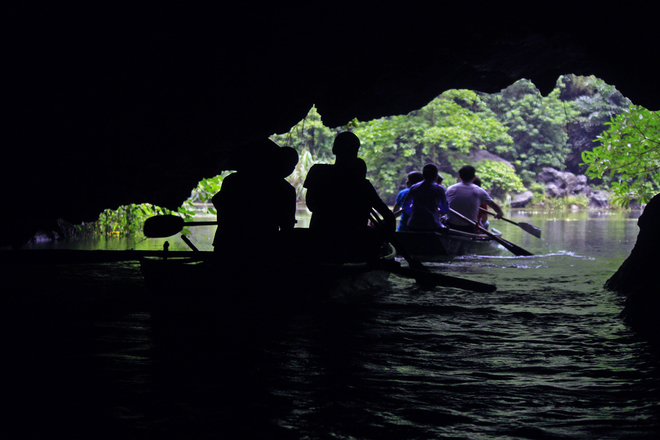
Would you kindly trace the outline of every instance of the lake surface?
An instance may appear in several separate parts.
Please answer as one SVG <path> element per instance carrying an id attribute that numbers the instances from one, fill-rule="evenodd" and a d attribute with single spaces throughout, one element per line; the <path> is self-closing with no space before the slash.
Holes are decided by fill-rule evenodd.
<path id="1" fill-rule="evenodd" d="M 29 436 L 61 433 L 73 438 L 150 438 L 431 439 L 443 438 L 474 439 L 648 439 L 660 436 L 660 366 L 657 346 L 625 325 L 619 317 L 624 298 L 601 287 L 629 254 L 636 240 L 638 212 L 581 211 L 577 212 L 507 211 L 509 218 L 534 224 L 544 232 L 540 240 L 503 221 L 491 220 L 491 226 L 503 231 L 505 238 L 537 255 L 519 258 L 506 253 L 492 257 L 469 256 L 426 263 L 435 271 L 498 285 L 496 293 L 473 293 L 450 288 L 422 289 L 412 281 L 392 275 L 388 288 L 352 297 L 334 298 L 317 307 L 303 308 L 283 319 L 228 328 L 224 335 L 202 335 L 176 350 L 158 345 L 146 289 L 136 262 L 4 269 L 3 296 L 10 298 L 7 321 L 10 325 L 8 360 L 13 369 L 8 376 L 11 427 Z M 121 243 L 109 240 L 100 246 L 159 249 L 163 242 Z M 191 227 L 197 247 L 207 250 L 212 231 Z M 181 242 L 175 237 L 168 239 L 175 250 Z"/>

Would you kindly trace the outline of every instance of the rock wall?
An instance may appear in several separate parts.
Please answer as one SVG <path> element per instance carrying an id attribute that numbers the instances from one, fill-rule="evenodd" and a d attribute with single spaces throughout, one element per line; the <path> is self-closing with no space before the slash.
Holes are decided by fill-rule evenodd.
<path id="1" fill-rule="evenodd" d="M 626 296 L 626 305 L 622 314 L 627 322 L 641 329 L 653 331 L 660 336 L 660 321 L 657 314 L 660 310 L 660 290 L 656 271 L 660 270 L 660 227 L 660 193 L 648 203 L 638 221 L 639 231 L 636 243 L 630 255 L 624 262 L 617 271 L 605 284 L 606 289 L 621 293 Z"/>
<path id="2" fill-rule="evenodd" d="M 568 172 L 562 172 L 552 168 L 544 168 L 542 172 L 538 177 L 538 182 L 546 185 L 546 194 L 552 197 L 556 197 L 577 196 L 582 195 L 588 197 L 590 207 L 605 208 L 609 206 L 606 193 L 602 191 L 595 191 L 589 186 L 585 175 L 578 175 Z"/>

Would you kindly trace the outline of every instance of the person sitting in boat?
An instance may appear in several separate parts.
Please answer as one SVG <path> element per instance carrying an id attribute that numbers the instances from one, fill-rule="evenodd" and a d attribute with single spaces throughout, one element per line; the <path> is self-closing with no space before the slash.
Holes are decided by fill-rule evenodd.
<path id="1" fill-rule="evenodd" d="M 309 228 L 317 233 L 317 238 L 323 242 L 329 258 L 340 259 L 356 259 L 361 250 L 373 251 L 375 239 L 374 232 L 368 227 L 369 217 L 372 209 L 379 213 L 384 220 L 385 230 L 394 233 L 396 222 L 393 213 L 381 199 L 370 181 L 366 177 L 366 166 L 363 160 L 357 157 L 360 144 L 359 138 L 352 132 L 342 132 L 335 138 L 332 150 L 336 157 L 335 164 L 316 164 L 310 169 L 303 186 L 307 188 L 306 199 L 307 207 L 312 213 Z"/>
<path id="2" fill-rule="evenodd" d="M 295 226 L 296 198 L 295 189 L 284 178 L 292 172 L 298 161 L 298 155 L 294 148 L 288 147 L 281 148 L 267 138 L 245 145 L 233 158 L 233 166 L 237 171 L 224 179 L 220 191 L 211 199 L 217 211 L 218 226 L 213 243 L 216 251 L 249 258 L 259 255 L 265 255 L 276 247 L 280 231 L 291 231 Z"/>
<path id="3" fill-rule="evenodd" d="M 480 208 L 478 214 L 478 221 L 480 225 L 486 229 L 490 228 L 489 227 L 488 214 L 481 209 L 487 210 L 489 206 L 485 203 L 481 203 Z M 473 182 L 476 186 L 482 187 L 482 183 L 481 179 L 477 176 Z"/>
<path id="4" fill-rule="evenodd" d="M 422 172 L 424 180 L 416 184 L 412 185 L 403 203 L 404 208 L 409 214 L 408 227 L 410 231 L 437 231 L 445 228 L 440 219 L 440 215 L 448 213 L 448 205 L 444 187 L 437 183 L 438 173 L 438 169 L 435 164 L 429 163 L 424 166 Z"/>
<path id="5" fill-rule="evenodd" d="M 478 231 L 475 225 L 478 220 L 479 208 L 482 203 L 484 203 L 491 207 L 497 214 L 495 218 L 500 219 L 503 214 L 502 210 L 498 204 L 492 199 L 488 192 L 473 183 L 476 176 L 476 171 L 474 167 L 470 165 L 465 165 L 459 171 L 459 176 L 461 180 L 447 189 L 447 197 L 451 209 L 456 211 L 476 223 L 474 224 L 470 223 L 450 211 L 448 217 L 447 226 L 451 229 L 473 233 L 477 233 Z"/>
<path id="6" fill-rule="evenodd" d="M 399 192 L 396 198 L 396 202 L 393 208 L 396 216 L 397 211 L 400 211 L 401 217 L 399 225 L 397 230 L 401 232 L 409 231 L 407 223 L 409 219 L 409 213 L 402 209 L 404 200 L 409 191 L 411 186 L 422 181 L 424 179 L 421 171 L 413 171 L 407 174 L 406 187 Z"/>

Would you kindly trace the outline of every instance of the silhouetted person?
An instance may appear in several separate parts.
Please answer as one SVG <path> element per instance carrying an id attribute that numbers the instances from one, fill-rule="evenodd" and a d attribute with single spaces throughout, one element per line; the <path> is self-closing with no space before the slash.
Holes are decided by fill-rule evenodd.
<path id="1" fill-rule="evenodd" d="M 358 255 L 361 247 L 366 248 L 374 246 L 375 237 L 368 225 L 371 208 L 377 211 L 384 220 L 385 229 L 384 233 L 394 233 L 396 222 L 393 214 L 381 199 L 370 181 L 365 178 L 366 166 L 363 160 L 356 157 L 361 143 L 356 135 L 350 132 L 343 132 L 336 137 L 333 146 L 333 152 L 336 157 L 335 164 L 317 164 L 310 169 L 304 184 L 307 189 L 306 201 L 308 209 L 312 212 L 310 227 L 327 247 L 326 251 L 334 257 L 340 259 L 345 255 Z"/>
<path id="2" fill-rule="evenodd" d="M 438 173 L 438 169 L 436 165 L 431 163 L 424 166 L 422 172 L 424 179 L 422 182 L 412 185 L 403 203 L 404 209 L 410 213 L 410 217 L 408 221 L 408 226 L 411 231 L 433 231 L 440 230 L 444 228 L 440 220 L 440 215 L 448 212 L 448 206 L 444 188 L 437 183 Z"/>
<path id="3" fill-rule="evenodd" d="M 220 191 L 213 197 L 212 201 L 217 211 L 218 226 L 213 243 L 216 251 L 224 252 L 241 257 L 249 258 L 275 250 L 279 237 L 278 232 L 292 230 L 295 224 L 296 198 L 295 190 L 284 178 L 292 172 L 298 160 L 298 156 L 295 150 L 289 147 L 280 148 L 270 140 L 265 139 L 245 145 L 234 159 L 235 172 L 224 179 Z"/>
<path id="4" fill-rule="evenodd" d="M 484 203 L 491 207 L 497 213 L 496 218 L 501 218 L 503 214 L 502 210 L 498 204 L 494 202 L 488 192 L 473 183 L 476 171 L 473 166 L 467 165 L 458 170 L 461 181 L 451 186 L 447 189 L 447 198 L 451 208 L 474 222 L 478 222 L 479 206 Z M 449 213 L 447 226 L 452 229 L 473 233 L 478 232 L 476 227 L 450 211 Z"/>
<path id="5" fill-rule="evenodd" d="M 413 171 L 407 174 L 406 187 L 397 194 L 395 205 L 393 209 L 395 213 L 396 212 L 401 209 L 401 219 L 399 224 L 398 231 L 402 232 L 409 231 L 407 223 L 409 219 L 409 213 L 402 209 L 405 198 L 409 191 L 411 186 L 422 181 L 424 179 L 421 171 Z"/>

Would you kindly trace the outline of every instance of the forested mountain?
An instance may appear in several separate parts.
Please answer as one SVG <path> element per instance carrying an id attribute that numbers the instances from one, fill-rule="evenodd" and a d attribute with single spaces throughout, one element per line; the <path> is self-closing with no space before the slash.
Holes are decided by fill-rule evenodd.
<path id="1" fill-rule="evenodd" d="M 427 162 L 435 162 L 448 183 L 453 181 L 461 165 L 475 162 L 475 151 L 484 150 L 495 155 L 494 159 L 476 163 L 479 172 L 486 177 L 488 189 L 500 195 L 516 192 L 535 183 L 537 175 L 546 167 L 583 174 L 585 167 L 581 165 L 581 152 L 596 147 L 595 138 L 607 128 L 605 123 L 628 108 L 630 102 L 612 86 L 595 77 L 576 76 L 571 74 L 559 77 L 554 91 L 543 97 L 531 81 L 522 79 L 498 93 L 488 94 L 467 90 L 448 90 L 418 110 L 402 115 L 394 115 L 370 121 L 353 121 L 345 127 L 328 128 L 323 125 L 321 116 L 313 107 L 305 119 L 291 129 L 289 133 L 271 137 L 277 144 L 294 146 L 308 163 L 306 169 L 313 161 L 330 162 L 334 159 L 331 153 L 332 140 L 337 132 L 352 129 L 362 140 L 360 155 L 368 163 L 368 175 L 384 199 L 391 203 L 409 171 L 420 169 Z M 298 175 L 295 180 L 301 181 L 303 176 Z"/>

